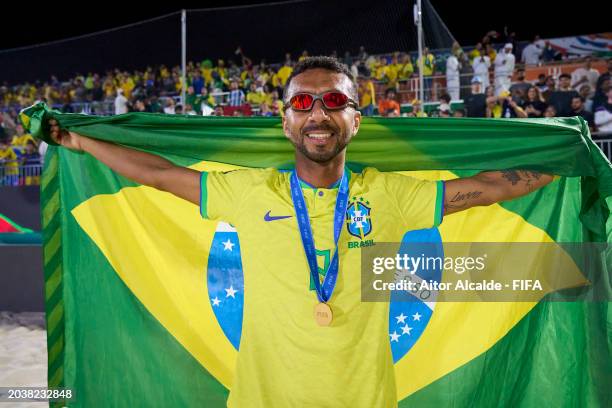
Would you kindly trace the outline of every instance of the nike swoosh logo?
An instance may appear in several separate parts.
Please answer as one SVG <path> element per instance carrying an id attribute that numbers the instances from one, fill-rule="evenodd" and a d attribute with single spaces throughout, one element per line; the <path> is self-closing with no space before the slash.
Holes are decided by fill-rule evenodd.
<path id="1" fill-rule="evenodd" d="M 289 218 L 293 217 L 291 215 L 287 216 L 271 216 L 270 214 L 271 210 L 264 215 L 264 221 L 268 222 L 278 220 Z"/>

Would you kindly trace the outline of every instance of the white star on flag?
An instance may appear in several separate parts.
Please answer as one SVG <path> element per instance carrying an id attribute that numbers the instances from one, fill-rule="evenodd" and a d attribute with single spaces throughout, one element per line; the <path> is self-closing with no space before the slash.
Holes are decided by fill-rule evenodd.
<path id="1" fill-rule="evenodd" d="M 227 250 L 232 251 L 235 244 L 228 238 L 229 239 L 225 242 L 223 242 L 224 247 L 224 251 Z"/>
<path id="2" fill-rule="evenodd" d="M 397 320 L 397 324 L 401 324 L 399 323 L 405 324 L 405 319 L 408 317 L 402 314 L 404 313 L 399 314 L 401 315 L 395 317 Z"/>
<path id="3" fill-rule="evenodd" d="M 217 298 L 219 297 L 216 297 L 212 299 L 213 305 L 213 306 L 217 306 L 222 302 Z"/>
<path id="4" fill-rule="evenodd" d="M 399 340 L 398 340 L 400 336 L 400 334 L 399 336 L 395 330 L 394 332 L 390 334 L 391 340 L 392 341 L 399 342 Z"/>
<path id="5" fill-rule="evenodd" d="M 235 298 L 235 293 L 238 292 L 238 291 L 233 288 L 233 285 L 229 287 L 231 288 L 224 289 L 226 292 L 226 297 L 230 297 Z"/>
<path id="6" fill-rule="evenodd" d="M 407 325 L 406 324 L 403 328 L 402 326 L 402 335 L 405 334 L 406 334 L 410 335 L 410 331 L 413 329 Z"/>
<path id="7" fill-rule="evenodd" d="M 421 316 L 418 312 L 414 314 L 413 317 L 413 321 L 420 321 Z"/>

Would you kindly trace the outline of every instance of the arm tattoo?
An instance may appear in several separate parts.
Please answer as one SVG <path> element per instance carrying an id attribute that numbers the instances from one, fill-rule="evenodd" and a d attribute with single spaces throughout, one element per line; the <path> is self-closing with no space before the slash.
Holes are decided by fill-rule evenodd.
<path id="1" fill-rule="evenodd" d="M 508 180 L 512 185 L 516 185 L 521 179 L 521 178 L 517 171 L 511 170 L 501 171 L 502 177 Z"/>
<path id="2" fill-rule="evenodd" d="M 467 193 L 458 192 L 450 199 L 444 202 L 444 209 L 446 213 L 449 210 L 460 210 L 465 208 L 468 206 L 468 202 L 481 196 L 483 191 L 472 191 Z"/>
<path id="3" fill-rule="evenodd" d="M 524 181 L 524 184 L 527 191 L 532 191 L 536 188 L 532 183 L 539 180 L 542 174 L 536 171 L 518 170 L 506 170 L 501 172 L 503 178 L 507 179 L 513 186 L 519 184 L 519 182 Z"/>

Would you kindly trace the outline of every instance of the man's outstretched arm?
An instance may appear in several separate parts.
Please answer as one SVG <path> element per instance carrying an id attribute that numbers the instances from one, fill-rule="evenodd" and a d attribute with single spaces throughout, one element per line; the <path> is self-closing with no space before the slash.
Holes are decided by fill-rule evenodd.
<path id="1" fill-rule="evenodd" d="M 511 200 L 530 193 L 548 184 L 553 180 L 553 176 L 534 171 L 520 170 L 506 170 L 502 171 L 492 171 L 480 173 L 471 177 L 450 180 L 445 183 L 444 206 L 444 215 L 450 214 L 468 209 L 477 206 L 487 206 L 498 202 Z"/>
<path id="2" fill-rule="evenodd" d="M 177 166 L 162 157 L 111 143 L 94 139 L 72 132 L 60 129 L 58 123 L 54 120 L 50 120 L 50 133 L 53 140 L 64 147 L 74 150 L 87 152 L 108 166 L 114 171 L 135 182 L 168 192 L 193 203 L 199 206 L 200 194 L 200 172 L 185 167 Z"/>

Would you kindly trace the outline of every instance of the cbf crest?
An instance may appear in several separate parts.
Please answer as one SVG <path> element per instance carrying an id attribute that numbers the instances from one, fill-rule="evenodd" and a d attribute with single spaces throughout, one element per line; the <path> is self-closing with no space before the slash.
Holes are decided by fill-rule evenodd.
<path id="1" fill-rule="evenodd" d="M 362 197 L 351 197 L 346 213 L 346 219 L 347 229 L 350 234 L 362 240 L 372 231 L 371 212 L 370 203 Z"/>

